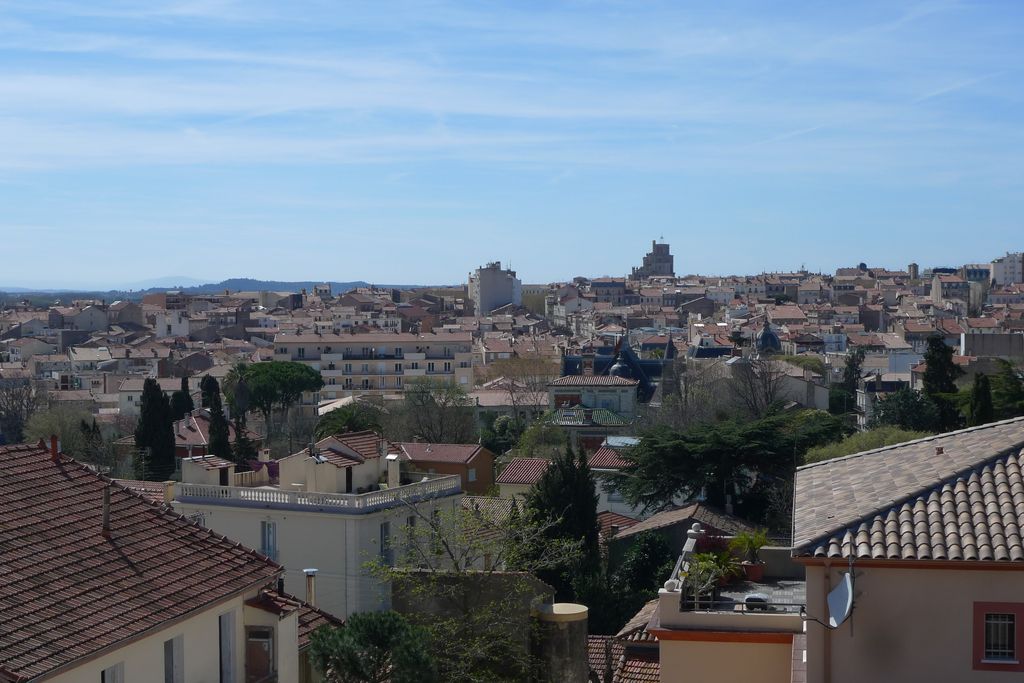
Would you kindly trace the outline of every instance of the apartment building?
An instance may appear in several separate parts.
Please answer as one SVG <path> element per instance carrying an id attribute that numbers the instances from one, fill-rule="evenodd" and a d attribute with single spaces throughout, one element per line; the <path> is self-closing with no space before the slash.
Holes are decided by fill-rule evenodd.
<path id="1" fill-rule="evenodd" d="M 317 567 L 317 604 L 338 616 L 387 608 L 390 598 L 388 587 L 373 576 L 365 564 L 376 558 L 390 564 L 407 535 L 404 530 L 443 508 L 458 509 L 462 495 L 460 476 L 414 472 L 400 448 L 370 431 L 327 437 L 298 453 L 261 465 L 258 471 L 235 473 L 233 463 L 208 456 L 182 461 L 182 482 L 168 486 L 167 499 L 180 514 L 201 516 L 207 527 L 256 549 L 286 567 L 286 583 L 296 586 L 305 579 L 303 569 Z"/>
<path id="2" fill-rule="evenodd" d="M 522 301 L 522 283 L 516 276 L 516 272 L 510 269 L 502 269 L 500 262 L 492 262 L 469 273 L 468 282 L 469 298 L 473 301 L 477 315 L 486 315 L 492 311 L 508 304 L 521 305 Z"/>
<path id="3" fill-rule="evenodd" d="M 274 339 L 274 359 L 304 362 L 320 372 L 326 384 L 321 391 L 321 398 L 334 399 L 372 391 L 391 394 L 401 393 L 410 377 L 424 377 L 456 383 L 467 388 L 472 384 L 473 348 L 472 335 L 464 333 L 411 334 L 371 333 L 346 335 L 299 333 L 278 333 Z"/>

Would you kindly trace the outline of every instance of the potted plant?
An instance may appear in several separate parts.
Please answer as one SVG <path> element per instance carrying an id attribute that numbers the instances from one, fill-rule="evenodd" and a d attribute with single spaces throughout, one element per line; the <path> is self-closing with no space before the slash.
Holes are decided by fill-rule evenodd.
<path id="1" fill-rule="evenodd" d="M 730 549 L 742 558 L 741 565 L 748 581 L 757 583 L 763 579 L 764 571 L 764 563 L 760 560 L 759 551 L 769 542 L 766 529 L 757 529 L 749 532 L 743 532 L 735 536 L 730 543 Z"/>
<path id="2" fill-rule="evenodd" d="M 684 607 L 690 607 L 695 610 L 700 609 L 702 605 L 710 608 L 713 603 L 714 590 L 719 580 L 722 571 L 714 555 L 709 553 L 698 553 L 690 557 L 681 578 L 682 603 Z"/>

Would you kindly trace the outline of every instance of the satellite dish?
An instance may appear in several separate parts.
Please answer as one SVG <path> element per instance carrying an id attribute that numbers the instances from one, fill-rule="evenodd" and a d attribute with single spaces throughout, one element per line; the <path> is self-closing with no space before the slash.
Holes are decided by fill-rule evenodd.
<path id="1" fill-rule="evenodd" d="M 841 582 L 827 595 L 827 604 L 829 615 L 829 627 L 834 629 L 841 625 L 850 615 L 853 605 L 853 586 L 851 573 L 847 573 L 842 576 Z"/>

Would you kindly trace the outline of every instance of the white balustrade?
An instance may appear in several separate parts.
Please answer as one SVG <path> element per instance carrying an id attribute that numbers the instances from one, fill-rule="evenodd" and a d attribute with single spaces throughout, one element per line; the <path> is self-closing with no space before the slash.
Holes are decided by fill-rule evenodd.
<path id="1" fill-rule="evenodd" d="M 433 494 L 459 491 L 460 481 L 458 476 L 443 476 L 391 489 L 384 489 L 362 494 L 347 494 L 289 491 L 263 487 L 259 488 L 179 483 L 175 484 L 175 495 L 179 498 L 194 498 L 218 501 L 235 501 L 273 505 L 307 505 L 316 507 L 358 510 L 394 506 L 405 500 L 411 500 Z"/>

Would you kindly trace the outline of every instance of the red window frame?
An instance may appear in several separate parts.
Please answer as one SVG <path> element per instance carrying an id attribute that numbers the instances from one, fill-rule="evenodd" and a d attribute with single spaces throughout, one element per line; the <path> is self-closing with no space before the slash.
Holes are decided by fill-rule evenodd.
<path id="1" fill-rule="evenodd" d="M 1024 671 L 1024 603 L 1000 602 L 975 602 L 974 606 L 973 623 L 973 670 L 1013 672 Z M 988 661 L 984 660 L 985 644 L 985 618 L 986 614 L 1014 614 L 1014 651 L 1017 658 L 1015 662 L 1008 662 Z"/>

